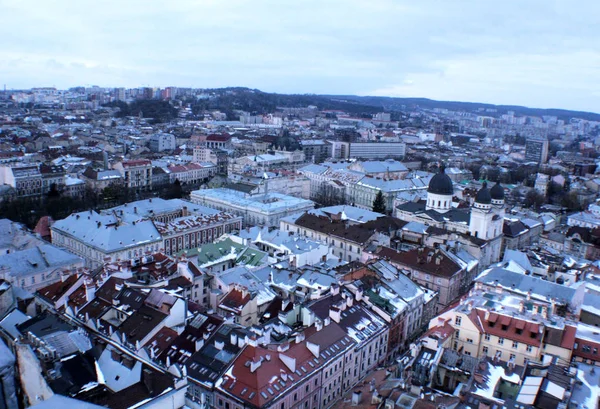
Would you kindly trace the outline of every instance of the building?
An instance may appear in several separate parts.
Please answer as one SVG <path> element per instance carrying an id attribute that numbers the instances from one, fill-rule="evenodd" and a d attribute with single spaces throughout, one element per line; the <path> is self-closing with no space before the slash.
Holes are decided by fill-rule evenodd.
<path id="1" fill-rule="evenodd" d="M 504 290 L 504 282 L 494 288 L 494 283 L 484 284 L 478 281 L 474 289 L 453 308 L 445 312 L 430 322 L 430 328 L 448 323 L 454 330 L 452 348 L 460 353 L 479 358 L 487 356 L 494 357 L 500 361 L 513 363 L 517 365 L 526 365 L 529 361 L 549 364 L 553 359 L 557 359 L 560 364 L 565 365 L 570 363 L 576 337 L 576 325 L 566 314 L 564 307 L 566 301 L 559 297 L 565 293 L 558 284 L 544 283 L 539 279 L 531 279 L 539 282 L 539 292 L 535 287 L 524 296 L 521 292 L 525 286 L 517 284 L 514 289 Z M 544 293 L 553 294 L 554 298 L 547 299 Z M 492 276 L 497 277 L 503 272 L 494 272 Z"/>
<path id="2" fill-rule="evenodd" d="M 249 339 L 246 346 L 233 362 L 228 372 L 221 376 L 214 394 L 214 406 L 218 408 L 250 407 L 297 408 L 328 408 L 338 401 L 372 370 L 383 362 L 387 354 L 388 328 L 385 322 L 371 311 L 361 302 L 360 295 L 356 298 L 337 289 L 329 296 L 303 307 L 300 322 L 304 328 L 295 336 L 290 336 L 282 343 L 269 345 L 270 334 Z M 238 343 L 238 339 L 232 336 L 229 344 Z"/>
<path id="3" fill-rule="evenodd" d="M 415 221 L 426 225 L 469 236 L 476 240 L 484 240 L 487 254 L 486 259 L 493 263 L 500 260 L 503 242 L 502 237 L 505 211 L 504 190 L 500 184 L 496 183 L 490 190 L 485 182 L 477 193 L 472 207 L 467 209 L 463 208 L 455 208 L 453 203 L 454 191 L 453 183 L 442 167 L 439 172 L 430 179 L 428 187 L 426 200 L 410 201 L 401 204 L 396 207 L 396 217 L 405 221 Z"/>
<path id="4" fill-rule="evenodd" d="M 225 233 L 240 230 L 242 221 L 239 217 L 178 199 L 166 200 L 156 198 L 134 202 L 99 212 L 93 210 L 72 214 L 66 218 L 55 222 L 51 227 L 53 243 L 85 259 L 88 266 L 96 267 L 105 263 L 125 260 L 140 259 L 158 252 L 174 253 L 182 250 L 189 249 L 216 238 Z"/>
<path id="5" fill-rule="evenodd" d="M 353 158 L 369 160 L 377 159 L 402 158 L 406 155 L 406 144 L 402 142 L 345 142 L 333 141 L 333 157 L 343 159 Z"/>
<path id="6" fill-rule="evenodd" d="M 88 167 L 81 175 L 80 177 L 85 183 L 88 187 L 97 192 L 99 192 L 106 188 L 110 186 L 119 186 L 123 184 L 123 177 L 119 171 L 115 170 L 95 170 L 92 168 Z"/>
<path id="7" fill-rule="evenodd" d="M 363 250 L 368 244 L 375 243 L 383 245 L 389 245 L 390 237 L 378 232 L 378 230 L 374 225 L 381 224 L 387 227 L 393 225 L 392 220 L 379 214 L 381 222 L 377 219 L 369 220 L 369 219 L 356 223 L 349 221 L 346 210 L 350 212 L 353 208 L 349 206 L 334 206 L 330 208 L 325 208 L 312 212 L 306 212 L 300 215 L 294 215 L 281 221 L 280 229 L 286 234 L 290 233 L 326 243 L 331 249 L 332 256 L 348 262 L 361 260 Z M 371 212 L 355 209 L 364 212 L 368 218 Z M 331 214 L 329 209 L 335 209 Z M 390 232 L 385 228 L 385 234 Z M 340 212 L 335 213 L 339 208 Z"/>
<path id="8" fill-rule="evenodd" d="M 313 163 L 320 163 L 332 157 L 332 147 L 331 143 L 325 140 L 307 139 L 299 141 L 304 153 L 306 159 Z"/>
<path id="9" fill-rule="evenodd" d="M 356 171 L 375 178 L 384 178 L 389 180 L 402 179 L 408 174 L 409 170 L 403 163 L 392 159 L 388 159 L 384 161 L 358 161 L 354 162 L 348 166 L 348 170 Z"/>
<path id="10" fill-rule="evenodd" d="M 540 164 L 547 163 L 548 157 L 549 147 L 549 143 L 547 139 L 543 138 L 534 138 L 532 137 L 527 139 L 526 143 L 525 158 L 525 162 L 534 162 Z"/>
<path id="11" fill-rule="evenodd" d="M 475 272 L 469 272 L 466 267 L 441 249 L 421 248 L 408 251 L 397 251 L 384 246 L 376 251 L 375 255 L 384 259 L 399 269 L 417 284 L 426 289 L 435 291 L 438 295 L 437 312 L 449 306 L 470 284 Z"/>
<path id="12" fill-rule="evenodd" d="M 62 192 L 65 187 L 65 178 L 66 174 L 65 170 L 62 165 L 51 165 L 41 164 L 39 168 L 40 172 L 42 176 L 42 194 L 46 194 L 53 190 L 56 192 Z"/>
<path id="13" fill-rule="evenodd" d="M 277 150 L 272 153 L 268 153 L 259 155 L 249 155 L 234 159 L 231 159 L 228 164 L 228 174 L 235 174 L 242 173 L 254 169 L 258 169 L 263 171 L 268 170 L 279 169 L 294 170 L 305 163 L 305 154 L 302 150 L 293 151 Z"/>
<path id="14" fill-rule="evenodd" d="M 40 244 L 33 247 L 18 251 L 11 252 L 0 257 L 0 279 L 10 282 L 13 286 L 22 288 L 29 291 L 34 291 L 39 288 L 64 279 L 64 274 L 68 274 L 69 271 L 74 272 L 84 266 L 84 259 L 77 256 L 54 245 L 48 244 Z"/>
<path id="15" fill-rule="evenodd" d="M 167 133 L 159 133 L 151 136 L 149 140 L 148 146 L 152 152 L 156 152 L 158 153 L 166 151 L 171 151 L 176 149 L 176 139 L 174 135 Z"/>
<path id="16" fill-rule="evenodd" d="M 277 193 L 270 193 L 255 195 L 250 195 L 230 189 L 224 188 L 215 189 L 197 190 L 191 193 L 190 200 L 194 203 L 235 214 L 242 217 L 245 225 L 278 226 L 281 219 L 288 216 L 301 213 L 314 208 L 314 203 L 311 201 Z"/>
<path id="17" fill-rule="evenodd" d="M 36 196 L 43 194 L 43 178 L 38 165 L 29 165 L 11 166 L 5 165 L 0 167 L 0 184 L 9 186 L 15 189 L 17 197 Z"/>
<path id="18" fill-rule="evenodd" d="M 131 189 L 145 191 L 152 190 L 152 164 L 150 160 L 139 159 L 141 160 L 129 160 L 116 163 L 113 167 L 114 169 L 119 171 L 122 175 L 125 187 Z"/>
<path id="19" fill-rule="evenodd" d="M 166 168 L 166 170 L 169 176 L 169 182 L 173 183 L 177 180 L 182 184 L 188 184 L 197 185 L 205 181 L 216 174 L 217 170 L 217 166 L 210 162 L 195 163 L 193 162 L 182 165 L 173 165 Z"/>

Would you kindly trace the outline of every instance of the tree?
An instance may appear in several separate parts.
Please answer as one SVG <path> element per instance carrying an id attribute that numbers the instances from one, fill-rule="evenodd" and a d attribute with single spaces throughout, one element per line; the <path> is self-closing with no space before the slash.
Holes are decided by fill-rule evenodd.
<path id="1" fill-rule="evenodd" d="M 379 213 L 385 214 L 386 212 L 386 206 L 385 199 L 381 190 L 379 190 L 373 202 L 373 211 Z"/>
<path id="2" fill-rule="evenodd" d="M 330 206 L 341 205 L 346 204 L 346 202 L 343 191 L 323 183 L 319 188 L 313 198 L 315 202 L 322 206 Z"/>
<path id="3" fill-rule="evenodd" d="M 535 189 L 530 189 L 527 193 L 525 197 L 524 205 L 527 207 L 531 207 L 538 208 L 543 204 L 545 203 L 545 196 Z"/>
<path id="4" fill-rule="evenodd" d="M 179 180 L 180 179 L 176 179 L 172 185 L 170 186 L 166 195 L 169 199 L 178 199 L 182 198 L 183 194 L 183 189 Z"/>

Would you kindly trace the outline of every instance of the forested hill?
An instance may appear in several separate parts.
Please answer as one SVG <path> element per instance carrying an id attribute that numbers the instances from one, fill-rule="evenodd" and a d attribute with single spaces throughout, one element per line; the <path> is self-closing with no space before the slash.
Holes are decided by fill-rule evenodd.
<path id="1" fill-rule="evenodd" d="M 420 108 L 425 109 L 432 109 L 437 108 L 446 109 L 454 111 L 463 111 L 476 113 L 489 116 L 496 116 L 504 114 L 508 111 L 514 111 L 516 115 L 535 116 L 541 117 L 545 115 L 552 116 L 567 120 L 571 118 L 578 118 L 593 121 L 600 121 L 600 114 L 589 112 L 560 109 L 552 109 L 532 108 L 514 105 L 496 105 L 483 103 L 451 101 L 440 101 L 423 98 L 407 98 L 372 96 L 337 95 L 323 95 L 326 97 L 341 101 L 353 102 L 364 105 L 374 106 L 378 106 L 390 111 Z M 497 112 L 486 112 L 486 110 L 494 110 Z"/>
<path id="2" fill-rule="evenodd" d="M 342 110 L 360 116 L 382 111 L 412 111 L 419 108 L 424 109 L 432 109 L 436 108 L 477 113 L 481 115 L 496 116 L 504 114 L 508 111 L 514 111 L 516 115 L 539 116 L 556 116 L 560 119 L 568 120 L 572 118 L 579 118 L 594 121 L 600 121 L 600 114 L 588 112 L 575 111 L 560 109 L 546 109 L 507 105 L 499 105 L 471 102 L 447 101 L 438 101 L 425 98 L 406 98 L 371 96 L 338 95 L 296 94 L 285 94 L 269 93 L 254 89 L 237 87 L 206 90 L 208 94 L 212 94 L 214 97 L 203 102 L 207 108 L 234 109 L 239 109 L 251 112 L 264 113 L 273 112 L 276 107 L 305 107 L 309 105 L 314 105 L 321 109 Z"/>

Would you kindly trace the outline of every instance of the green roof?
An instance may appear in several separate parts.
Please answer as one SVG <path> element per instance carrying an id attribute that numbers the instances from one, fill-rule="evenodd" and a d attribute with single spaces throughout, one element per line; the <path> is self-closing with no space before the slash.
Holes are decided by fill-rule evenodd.
<path id="1" fill-rule="evenodd" d="M 197 257 L 197 266 L 218 262 L 218 260 L 228 256 L 235 257 L 235 264 L 239 264 L 253 266 L 258 266 L 267 254 L 257 249 L 256 249 L 237 243 L 229 238 L 211 243 L 207 243 L 198 248 L 181 251 L 176 254 L 179 256 L 184 254 L 188 257 Z"/>

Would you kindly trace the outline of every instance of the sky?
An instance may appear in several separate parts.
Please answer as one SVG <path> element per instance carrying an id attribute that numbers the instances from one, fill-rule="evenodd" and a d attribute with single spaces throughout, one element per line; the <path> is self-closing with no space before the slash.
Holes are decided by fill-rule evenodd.
<path id="1" fill-rule="evenodd" d="M 600 7 L 599 0 L 295 0 L 95 0 L 0 0 L 0 86 L 6 84 L 7 90 L 52 85 L 62 89 L 78 85 L 111 87 L 170 86 L 205 88 L 244 86 L 268 92 L 397 96 L 569 109 L 600 112 L 600 27 L 597 23 Z"/>

